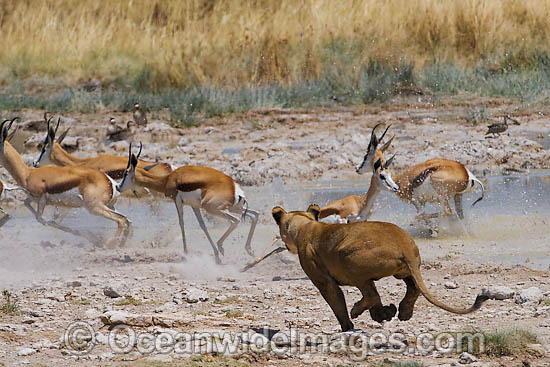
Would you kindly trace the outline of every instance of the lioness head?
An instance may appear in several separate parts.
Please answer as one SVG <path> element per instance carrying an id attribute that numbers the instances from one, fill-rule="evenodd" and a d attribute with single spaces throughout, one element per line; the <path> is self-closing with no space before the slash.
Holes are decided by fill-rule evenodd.
<path id="1" fill-rule="evenodd" d="M 309 221 L 318 221 L 320 210 L 319 206 L 315 204 L 311 204 L 306 211 L 297 211 L 287 212 L 281 207 L 277 206 L 272 209 L 272 215 L 274 219 L 279 227 L 281 238 L 285 244 L 289 252 L 296 254 L 299 252 L 295 241 L 297 234 L 298 227 L 292 225 L 294 219 L 303 219 Z"/>

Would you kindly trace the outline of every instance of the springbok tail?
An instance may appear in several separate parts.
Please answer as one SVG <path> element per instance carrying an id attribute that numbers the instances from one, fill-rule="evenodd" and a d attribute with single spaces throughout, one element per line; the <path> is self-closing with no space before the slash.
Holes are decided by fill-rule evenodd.
<path id="1" fill-rule="evenodd" d="M 467 171 L 469 177 L 469 181 L 470 185 L 469 186 L 473 187 L 475 184 L 476 183 L 480 185 L 482 191 L 482 195 L 471 205 L 473 206 L 479 202 L 480 201 L 484 199 L 484 193 L 485 191 L 483 183 L 478 179 L 468 170 Z"/>
<path id="2" fill-rule="evenodd" d="M 248 201 L 247 201 L 245 197 L 241 197 L 240 200 L 242 200 L 243 204 L 243 209 L 244 209 L 241 216 L 241 221 L 245 221 L 244 220 L 247 214 L 249 207 Z"/>

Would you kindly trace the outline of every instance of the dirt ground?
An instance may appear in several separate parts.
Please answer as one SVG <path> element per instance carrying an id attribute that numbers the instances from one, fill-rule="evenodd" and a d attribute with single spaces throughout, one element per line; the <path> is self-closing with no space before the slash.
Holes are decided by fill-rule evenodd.
<path id="1" fill-rule="evenodd" d="M 517 366 L 550 366 L 550 275 L 547 258 L 550 207 L 546 196 L 535 197 L 533 206 L 514 205 L 515 197 L 499 198 L 499 186 L 489 187 L 487 205 L 467 212 L 466 235 L 449 229 L 436 239 L 425 235 L 425 228 L 411 220 L 406 205 L 382 201 L 376 213 L 410 231 L 419 247 L 423 261 L 422 273 L 430 291 L 447 304 L 469 306 L 484 287 L 506 286 L 511 293 L 503 300 L 488 300 L 478 312 L 462 316 L 441 311 L 420 296 L 412 320 L 375 323 L 366 312 L 354 321 L 358 332 L 343 335 L 331 310 L 302 271 L 296 258 L 284 252 L 243 273 L 239 271 L 250 259 L 242 249 L 250 223 L 243 223 L 227 241 L 223 265 L 215 265 L 205 238 L 190 212 L 185 218 L 191 252 L 183 257 L 180 233 L 173 204 L 152 198 L 120 198 L 120 210 L 133 220 L 133 235 L 126 247 L 113 249 L 94 247 L 82 239 L 41 226 L 22 207 L 20 193 L 7 193 L 0 205 L 14 217 L 0 229 L 0 289 L 9 290 L 18 312 L 10 315 L 5 295 L 0 301 L 0 366 L 75 366 L 202 366 L 388 365 L 416 361 L 426 365 Z M 486 183 L 492 176 L 512 174 L 522 179 L 550 167 L 550 108 L 518 105 L 504 100 L 439 99 L 432 96 L 422 96 L 381 105 L 338 109 L 256 111 L 209 119 L 196 127 L 176 129 L 164 124 L 165 112 L 150 113 L 150 123 L 131 138 L 144 143 L 143 157 L 170 162 L 175 167 L 185 164 L 206 165 L 231 174 L 246 190 L 252 207 L 260 209 L 261 218 L 252 247 L 259 256 L 278 230 L 270 217 L 271 207 L 282 204 L 289 209 L 301 209 L 314 198 L 292 192 L 321 181 L 327 191 L 340 181 L 348 188 L 367 179 L 353 172 L 365 152 L 372 127 L 379 122 L 393 125 L 388 135 L 397 135 L 388 154 L 396 154 L 393 170 L 439 156 L 460 161 Z M 453 332 L 487 333 L 514 329 L 528 330 L 537 336 L 512 352 L 476 355 L 476 362 L 453 349 L 449 354 L 420 346 L 419 335 L 436 337 Z M 111 115 L 121 122 L 131 118 L 131 114 L 104 111 L 91 115 L 64 114 L 60 131 L 71 125 L 68 144 L 77 147 L 76 155 L 87 156 L 104 153 L 127 154 L 127 142 L 109 142 L 105 136 Z M 136 346 L 118 355 L 108 339 L 125 341 L 124 336 L 115 337 L 116 324 L 129 325 L 135 334 L 159 343 L 154 350 Z M 13 142 L 28 163 L 37 158 L 37 146 L 46 133 L 28 128 L 19 131 Z M 67 223 L 89 229 L 108 237 L 115 228 L 79 209 L 66 218 Z M 404 283 L 392 278 L 376 282 L 384 303 L 398 303 L 405 293 Z M 499 137 L 485 139 L 487 124 L 501 121 L 507 113 L 519 122 Z M 200 348 L 190 353 L 174 349 L 178 339 L 163 345 L 161 337 L 174 338 L 181 332 Z M 224 335 L 241 338 L 236 352 L 207 350 Z M 368 349 L 360 348 L 359 359 L 350 347 L 337 348 L 352 338 L 370 336 Z M 310 333 L 331 338 L 329 342 L 305 343 L 295 336 Z M 358 289 L 344 288 L 348 309 L 361 297 Z M 210 218 L 207 224 L 217 238 L 227 224 Z M 44 111 L 22 111 L 22 122 L 40 120 Z M 521 295 L 532 287 L 538 288 L 539 298 L 523 302 Z M 0 179 L 9 185 L 15 185 L 5 170 L 0 169 Z M 83 337 L 78 346 L 63 338 L 69 334 Z M 385 339 L 393 335 L 401 341 L 402 351 Z M 247 337 L 268 346 L 255 351 Z M 517 191 L 529 194 L 531 178 Z M 546 175 L 538 181 L 548 190 Z M 210 333 L 203 338 L 192 333 Z M 314 348 L 329 347 L 334 349 L 319 351 Z"/>

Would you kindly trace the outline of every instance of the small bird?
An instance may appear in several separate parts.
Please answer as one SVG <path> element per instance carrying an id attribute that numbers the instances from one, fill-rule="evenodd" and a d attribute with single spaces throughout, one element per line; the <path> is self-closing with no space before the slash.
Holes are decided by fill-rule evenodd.
<path id="1" fill-rule="evenodd" d="M 107 138 L 113 142 L 117 141 L 126 140 L 130 137 L 135 133 L 136 126 L 135 122 L 131 120 L 127 122 L 126 127 L 121 126 L 117 124 L 115 119 L 111 117 L 110 122 L 111 125 L 108 127 L 107 134 Z"/>
<path id="2" fill-rule="evenodd" d="M 509 116 L 505 115 L 504 117 L 504 121 L 503 123 L 499 123 L 491 124 L 488 128 L 486 135 L 492 134 L 492 137 L 500 136 L 501 133 L 505 132 L 508 128 L 508 119 L 512 120 Z"/>
<path id="3" fill-rule="evenodd" d="M 139 103 L 135 103 L 134 106 L 133 110 L 134 110 L 133 114 L 133 118 L 136 124 L 140 126 L 146 126 L 147 124 L 147 119 L 145 111 L 141 110 Z"/>
<path id="4" fill-rule="evenodd" d="M 45 111 L 43 116 L 43 120 L 33 120 L 25 122 L 18 125 L 24 130 L 30 130 L 38 132 L 46 131 L 47 127 L 48 115 L 51 114 L 47 111 Z"/>

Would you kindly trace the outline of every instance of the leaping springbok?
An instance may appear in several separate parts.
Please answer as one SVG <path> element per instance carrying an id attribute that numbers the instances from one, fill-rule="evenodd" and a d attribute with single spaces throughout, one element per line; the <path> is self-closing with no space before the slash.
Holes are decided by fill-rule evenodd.
<path id="1" fill-rule="evenodd" d="M 151 190 L 159 192 L 174 200 L 177 209 L 182 236 L 184 250 L 187 254 L 187 246 L 184 227 L 183 206 L 191 206 L 201 228 L 211 244 L 217 263 L 220 263 L 219 252 L 224 256 L 223 242 L 236 228 L 243 217 L 250 217 L 252 221 L 245 246 L 247 253 L 252 257 L 251 241 L 259 216 L 257 211 L 249 209 L 244 192 L 236 182 L 229 176 L 212 168 L 201 166 L 183 166 L 176 169 L 167 175 L 157 176 L 144 169 L 137 167 L 139 155 L 141 154 L 141 146 L 137 157 L 132 153 L 130 144 L 129 160 L 119 188 L 122 193 L 135 185 L 143 186 Z M 217 249 L 208 231 L 201 214 L 201 209 L 215 216 L 224 218 L 230 222 L 230 226 L 217 242 Z"/>
<path id="2" fill-rule="evenodd" d="M 396 193 L 402 200 L 413 204 L 419 214 L 416 219 L 426 220 L 443 216 L 450 216 L 454 214 L 448 200 L 453 196 L 457 217 L 463 220 L 462 195 L 472 190 L 476 182 L 480 186 L 483 194 L 471 205 L 473 206 L 484 198 L 484 187 L 481 181 L 474 176 L 463 164 L 447 159 L 435 158 L 413 166 L 398 175 L 393 175 L 395 183 L 400 187 Z M 375 130 L 381 124 L 377 124 L 373 129 L 367 151 L 362 162 L 356 169 L 357 174 L 362 174 L 368 171 L 373 158 L 383 159 L 383 153 L 393 138 L 381 148 L 377 149 L 383 137 L 378 139 L 375 134 Z M 439 204 L 443 209 L 442 213 L 428 214 L 420 213 L 427 202 Z"/>
<path id="3" fill-rule="evenodd" d="M 388 168 L 394 157 L 382 164 L 381 159 L 377 159 L 374 166 L 369 188 L 367 192 L 362 196 L 353 195 L 330 203 L 320 209 L 319 218 L 319 222 L 330 223 L 350 223 L 362 221 L 366 221 L 370 215 L 375 198 L 379 192 L 383 189 L 394 192 L 399 191 L 399 186 L 392 180 L 391 172 Z"/>
<path id="4" fill-rule="evenodd" d="M 52 163 L 58 166 L 80 166 L 103 171 L 112 178 L 117 180 L 122 178 L 127 165 L 127 158 L 115 155 L 103 155 L 91 158 L 79 158 L 69 153 L 61 147 L 61 143 L 66 136 L 70 128 L 66 130 L 55 140 L 57 131 L 59 127 L 59 118 L 55 129 L 50 126 L 51 117 L 48 121 L 47 133 L 38 159 L 34 163 L 34 167 L 39 167 Z M 149 168 L 150 173 L 157 175 L 166 175 L 172 171 L 172 167 L 167 163 L 159 163 L 139 160 L 138 164 L 138 168 Z"/>
<path id="5" fill-rule="evenodd" d="M 42 216 L 47 203 L 57 206 L 78 208 L 84 205 L 91 214 L 104 217 L 117 223 L 118 227 L 115 237 L 108 243 L 109 247 L 117 242 L 123 245 L 128 237 L 131 222 L 123 215 L 112 209 L 118 195 L 116 187 L 116 182 L 103 172 L 89 168 L 72 166 L 64 167 L 56 167 L 52 166 L 36 168 L 27 167 L 22 158 L 6 139 L 10 129 L 17 117 L 10 120 L 4 120 L 0 126 L 0 163 L 10 174 L 20 187 L 24 188 L 28 194 L 24 204 L 35 216 L 38 222 L 80 236 L 87 237 L 81 232 L 61 225 L 52 221 L 45 221 Z M 31 206 L 31 202 L 37 202 L 36 210 Z"/>

